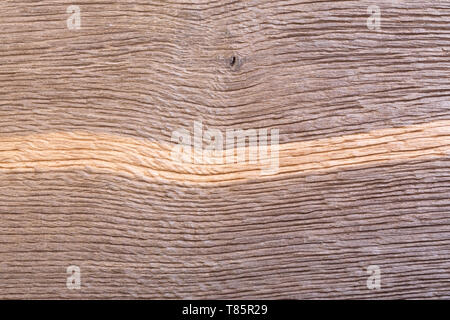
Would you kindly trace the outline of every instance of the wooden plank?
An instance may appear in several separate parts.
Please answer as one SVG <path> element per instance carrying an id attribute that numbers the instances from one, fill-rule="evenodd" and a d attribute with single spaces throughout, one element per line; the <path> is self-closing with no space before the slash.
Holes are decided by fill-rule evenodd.
<path id="1" fill-rule="evenodd" d="M 85 0 L 3 1 L 0 7 L 0 298 L 408 298 L 450 298 L 450 3 L 446 1 L 375 1 L 381 12 L 380 30 L 373 30 L 366 24 L 373 1 L 252 0 L 248 1 L 176 1 Z M 225 156 L 207 156 L 196 162 L 195 153 L 189 156 L 190 163 L 173 157 L 174 133 L 184 129 L 195 142 L 194 127 L 201 122 L 204 132 L 213 128 L 225 138 L 227 130 L 279 130 L 279 144 L 268 146 L 268 159 L 277 165 L 275 172 L 261 174 L 267 163 L 228 162 Z M 81 273 L 80 290 L 67 287 L 68 266 L 79 266 Z M 376 265 L 381 273 L 381 288 L 369 289 L 367 267 Z M 70 27 L 72 11 L 66 9 L 73 4 L 80 8 L 80 29 Z M 258 155 L 261 149 L 245 148 Z"/>

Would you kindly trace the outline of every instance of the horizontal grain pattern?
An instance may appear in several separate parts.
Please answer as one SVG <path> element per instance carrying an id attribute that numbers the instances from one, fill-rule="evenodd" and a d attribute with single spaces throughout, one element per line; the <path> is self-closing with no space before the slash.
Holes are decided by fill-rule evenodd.
<path id="1" fill-rule="evenodd" d="M 393 277 L 400 277 L 398 283 L 392 284 L 393 288 L 385 290 L 382 296 L 388 298 L 404 296 L 402 289 L 409 298 L 424 291 L 416 289 L 433 287 L 437 296 L 446 294 L 445 287 L 441 281 L 431 281 L 424 280 L 406 285 L 401 278 L 409 279 L 419 277 L 430 279 L 438 277 L 441 268 L 448 268 L 448 264 L 442 264 L 445 259 L 425 257 L 427 247 L 433 248 L 429 251 L 433 255 L 440 255 L 444 257 L 449 255 L 448 241 L 442 238 L 442 230 L 433 237 L 433 232 L 425 229 L 413 234 L 410 229 L 397 228 L 398 233 L 384 232 L 384 242 L 381 237 L 373 238 L 373 230 L 354 232 L 351 227 L 348 232 L 337 225 L 330 231 L 328 225 L 319 219 L 315 221 L 315 226 L 324 231 L 305 241 L 300 237 L 298 232 L 303 229 L 312 236 L 314 228 L 298 219 L 299 224 L 290 224 L 288 220 L 286 225 L 297 231 L 292 234 L 296 236 L 293 243 L 281 245 L 279 240 L 270 244 L 270 236 L 266 237 L 266 241 L 260 246 L 238 246 L 238 251 L 219 246 L 208 254 L 200 245 L 196 248 L 191 246 L 192 254 L 188 251 L 176 256 L 176 251 L 172 252 L 165 250 L 164 255 L 147 253 L 144 246 L 134 245 L 133 250 L 127 253 L 128 244 L 135 242 L 119 244 L 117 239 L 108 245 L 102 238 L 96 238 L 94 225 L 89 243 L 84 244 L 78 240 L 75 247 L 68 242 L 65 253 L 52 249 L 58 243 L 49 243 L 49 251 L 44 251 L 32 246 L 21 254 L 19 250 L 15 256 L 22 260 L 32 252 L 39 252 L 41 257 L 36 260 L 44 262 L 52 261 L 57 270 L 56 264 L 63 263 L 69 257 L 78 256 L 81 261 L 88 265 L 100 265 L 104 263 L 116 263 L 116 267 L 123 270 L 134 265 L 139 268 L 133 271 L 144 282 L 137 284 L 134 277 L 128 279 L 129 275 L 119 275 L 122 288 L 126 288 L 126 296 L 137 287 L 136 295 L 142 297 L 163 297 L 162 291 L 159 296 L 150 284 L 155 281 L 155 275 L 148 277 L 152 269 L 143 265 L 143 260 L 150 261 L 164 271 L 162 277 L 160 285 L 168 286 L 168 282 L 164 277 L 170 275 L 183 281 L 185 288 L 170 292 L 169 297 L 220 297 L 225 298 L 248 297 L 288 297 L 291 293 L 293 297 L 313 297 L 321 294 L 331 297 L 351 296 L 356 297 L 368 297 L 368 293 L 363 293 L 362 289 L 339 291 L 321 291 L 325 282 L 328 286 L 339 278 L 339 283 L 342 289 L 347 284 L 354 285 L 355 278 L 351 273 L 342 275 L 337 266 L 344 261 L 348 265 L 363 265 L 370 264 L 373 257 L 366 254 L 375 249 L 372 254 L 379 259 L 380 255 L 387 254 L 386 264 L 404 266 L 409 265 L 412 269 L 407 277 L 401 270 L 398 274 L 382 269 Z M 112 277 L 109 271 L 107 275 L 87 275 L 93 283 L 92 296 L 96 295 L 94 287 L 100 286 L 110 292 L 118 292 L 109 285 Z M 397 212 L 406 218 L 415 211 L 425 217 L 433 217 L 438 222 L 438 213 L 413 206 L 403 213 Z M 196 283 L 188 284 L 193 277 L 205 284 L 209 283 L 212 287 L 220 288 L 220 292 L 213 289 L 208 290 L 205 295 L 199 294 L 192 295 L 194 291 L 198 292 Z M 329 246 L 338 239 L 334 233 L 339 230 L 348 234 L 348 240 L 344 241 L 345 237 L 336 242 L 337 247 Z M 259 225 L 249 226 L 233 231 L 234 236 L 240 234 L 244 235 Z M 373 225 L 379 234 L 383 230 L 390 230 L 389 224 L 382 223 Z M 429 273 L 423 270 L 425 261 L 436 261 L 435 265 L 430 267 Z M 96 251 L 94 248 L 98 245 L 102 246 L 101 254 L 94 261 L 92 258 Z M 385 217 L 387 223 L 398 221 L 394 216 L 387 213 Z M 213 240 L 214 233 L 202 235 L 204 242 Z M 247 265 L 257 266 L 251 269 L 253 273 L 248 279 L 246 275 Z M 91 205 L 85 204 L 97 219 L 107 219 L 99 216 L 92 209 Z M 146 233 L 141 230 L 134 234 L 137 240 L 142 236 L 146 237 Z M 178 236 L 173 234 L 187 245 L 190 241 L 181 234 Z M 12 285 L 11 292 L 22 287 L 14 280 L 10 280 L 17 285 Z M 400 168 L 398 174 L 403 177 L 408 176 L 411 170 L 405 170 L 402 174 Z M 319 250 L 317 244 L 323 241 L 327 244 L 327 248 L 323 247 Z M 50 284 L 58 278 L 45 278 L 44 282 Z M 444 182 L 435 181 L 437 187 L 441 183 L 441 187 L 450 186 Z M 236 291 L 238 287 L 250 287 L 248 291 Z M 356 214 L 355 220 L 371 224 L 370 220 L 360 220 Z M 284 231 L 280 226 L 274 225 L 274 231 Z M 360 190 L 360 197 L 367 195 L 370 198 L 370 192 L 365 193 Z M 410 183 L 405 183 L 402 188 L 408 191 Z M 205 278 L 201 276 L 205 271 L 212 276 Z M 366 211 L 371 211 L 370 207 L 366 207 L 361 203 L 361 207 Z M 315 285 L 306 286 L 300 285 L 306 281 Z M 286 281 L 282 280 L 270 285 L 275 279 L 290 279 Z M 447 219 L 444 209 L 441 213 L 441 218 Z M 332 184 L 332 174 L 325 181 Z M 150 244 L 150 248 L 157 249 L 157 243 Z M 273 239 L 283 239 L 289 237 L 289 232 L 280 238 Z M 175 263 L 171 269 L 169 262 L 172 258 Z M 220 259 L 221 264 L 214 264 L 214 259 Z M 234 286 L 230 283 L 239 279 L 239 283 Z M 420 188 L 416 188 L 416 194 L 421 196 Z M 323 274 L 317 275 L 317 269 L 323 270 Z M 266 283 L 260 283 L 261 278 L 268 279 Z M 359 182 L 354 180 L 354 186 L 358 188 Z M 178 214 L 174 212 L 170 214 L 174 219 Z M 133 217 L 133 211 L 129 211 L 128 216 Z M 372 187 L 376 193 L 376 184 L 374 183 Z M 197 229 L 202 229 L 202 224 L 198 224 Z M 265 234 L 270 234 L 269 229 L 266 228 Z M 29 261 L 31 267 L 35 257 Z M 223 288 L 232 285 L 228 290 L 223 290 Z M 389 201 L 393 198 L 387 197 L 384 201 Z M 80 247 L 85 249 L 80 251 L 75 248 Z M 99 200 L 104 203 L 112 200 Z M 220 221 L 221 217 L 217 215 L 216 220 Z M 110 234 L 110 230 L 106 228 L 105 232 Z M 262 240 L 256 238 L 256 244 Z M 283 274 L 280 278 L 280 270 L 283 270 Z M 84 297 L 88 297 L 90 293 L 85 293 Z M 51 259 L 44 257 L 51 254 Z M 174 246 L 166 244 L 165 248 Z M 357 197 L 352 200 L 358 203 Z M 71 215 L 63 215 L 70 219 Z M 255 280 L 259 283 L 251 285 Z M 351 191 L 351 186 L 345 188 Z M 437 285 L 443 285 L 440 290 Z M 235 220 L 229 223 L 236 224 Z M 219 236 L 218 240 L 225 239 Z M 247 194 L 248 199 L 253 198 Z M 205 219 L 204 215 L 198 217 Z M 353 242 L 359 238 L 358 243 Z M 184 228 L 184 233 L 189 229 Z M 331 278 L 326 278 L 329 273 Z M 131 190 L 130 195 L 135 194 Z M 255 237 L 258 233 L 249 237 Z M 366 248 L 363 252 L 360 248 Z M 308 268 L 315 266 L 313 270 Z M 415 274 L 413 270 L 419 270 Z M 108 176 L 103 177 L 110 180 Z M 214 200 L 210 199 L 212 205 Z M 119 204 L 118 207 L 125 208 Z M 123 229 L 118 231 L 124 233 Z M 93 249 L 87 251 L 88 247 Z M 153 294 L 148 295 L 151 290 Z M 53 179 L 47 182 L 52 183 Z M 23 243 L 24 248 L 28 247 Z M 183 277 L 184 272 L 188 273 Z M 431 165 L 429 170 L 433 170 Z M 161 211 L 157 214 L 161 216 Z M 254 216 L 258 216 L 256 211 Z M 305 223 L 304 228 L 301 223 Z M 395 259 L 391 254 L 395 254 Z M 218 271 L 212 273 L 214 269 Z M 24 275 L 19 277 L 29 277 Z M 37 287 L 35 292 L 39 292 Z M 416 294 L 414 290 L 418 290 Z"/>
<path id="2" fill-rule="evenodd" d="M 77 1 L 82 11 L 82 30 L 72 31 L 66 27 L 68 1 L 46 0 L 37 2 L 4 0 L 0 5 L 0 158 L 0 298 L 279 298 L 388 298 L 449 298 L 450 248 L 449 95 L 450 7 L 447 1 L 378 1 L 382 14 L 382 30 L 376 33 L 366 28 L 367 8 L 374 1 L 247 0 L 150 1 L 116 0 Z M 182 127 L 190 131 L 195 120 L 202 120 L 205 126 L 220 129 L 280 129 L 281 173 L 264 178 L 250 165 L 215 166 L 174 164 L 169 158 L 171 132 Z M 82 269 L 82 291 L 66 290 L 66 268 L 73 263 Z M 382 290 L 366 289 L 366 267 L 373 264 L 381 266 Z M 149 175 L 147 168 L 166 176 Z"/>
<path id="3" fill-rule="evenodd" d="M 80 167 L 91 167 L 95 170 L 123 173 L 152 179 L 173 180 L 196 183 L 208 183 L 234 181 L 258 177 L 258 170 L 263 167 L 264 163 L 253 165 L 247 162 L 231 164 L 227 164 L 224 158 L 220 159 L 221 164 L 213 164 L 216 158 L 212 157 L 204 158 L 201 165 L 184 163 L 170 157 L 170 148 L 142 140 L 78 132 L 71 133 L 52 133 L 16 138 L 3 137 L 0 141 L 0 167 L 3 172 L 24 172 L 37 170 L 61 170 Z M 284 144 L 280 145 L 280 167 L 275 173 L 282 174 L 327 170 L 356 165 L 389 161 L 414 159 L 424 157 L 442 157 L 450 153 L 450 143 L 449 122 L 442 121 L 401 128 L 372 131 L 366 134 L 355 135 L 298 143 Z M 263 147 L 268 149 L 270 155 L 272 147 Z M 250 148 L 248 152 L 259 152 L 254 150 Z"/>
<path id="4" fill-rule="evenodd" d="M 414 59 L 410 59 L 413 57 L 417 59 L 426 60 L 429 55 L 441 56 L 444 61 L 447 56 L 440 46 L 436 50 L 430 50 L 433 44 L 440 43 L 442 45 L 442 39 L 429 39 L 427 43 L 417 43 L 417 50 L 422 49 L 424 45 L 428 48 L 426 51 L 419 54 L 418 50 L 415 53 L 411 53 L 410 48 L 406 51 L 399 48 L 398 53 L 402 56 L 392 59 L 392 48 L 395 44 L 389 45 L 390 49 L 387 49 L 376 44 L 369 47 L 370 51 L 364 48 L 352 48 L 344 44 L 340 41 L 339 46 L 331 46 L 333 53 L 322 50 L 327 48 L 319 47 L 321 49 L 320 54 L 317 54 L 317 47 L 308 46 L 309 41 L 299 41 L 295 38 L 293 40 L 286 39 L 286 44 L 288 47 L 284 46 L 280 39 L 274 39 L 272 47 L 274 50 L 262 53 L 265 55 L 255 58 L 256 60 L 248 61 L 249 67 L 239 71 L 239 74 L 227 75 L 225 62 L 221 63 L 218 56 L 216 57 L 201 56 L 197 59 L 192 56 L 186 55 L 193 50 L 201 52 L 210 51 L 219 41 L 225 48 L 227 41 L 235 42 L 225 38 L 219 38 L 216 41 L 201 40 L 200 44 L 193 44 L 185 48 L 175 45 L 183 41 L 166 41 L 166 47 L 170 52 L 174 52 L 173 59 L 168 59 L 171 54 L 158 58 L 154 56 L 159 47 L 150 44 L 146 41 L 146 34 L 148 39 L 148 31 L 140 37 L 143 42 L 139 45 L 142 49 L 138 49 L 144 54 L 142 57 L 144 65 L 136 54 L 135 50 L 125 49 L 125 53 L 130 52 L 126 60 L 118 61 L 123 67 L 127 67 L 131 59 L 135 63 L 138 62 L 139 70 L 149 70 L 147 78 L 158 77 L 158 81 L 148 83 L 140 82 L 135 83 L 134 88 L 149 88 L 151 86 L 151 95 L 148 90 L 142 90 L 140 94 L 154 97 L 157 94 L 161 95 L 169 87 L 163 86 L 159 90 L 155 84 L 158 82 L 167 84 L 168 79 L 178 79 L 174 87 L 176 90 L 170 89 L 171 95 L 163 95 L 163 99 L 166 108 L 168 107 L 176 112 L 183 109 L 183 113 L 179 115 L 183 120 L 180 121 L 176 119 L 165 119 L 162 122 L 160 117 L 164 117 L 164 113 L 158 111 L 163 108 L 161 105 L 161 100 L 152 103 L 152 112 L 157 112 L 157 116 L 148 118 L 145 120 L 137 122 L 136 118 L 132 120 L 134 125 L 128 124 L 128 130 L 132 135 L 138 125 L 144 125 L 145 123 L 161 124 L 165 122 L 174 123 L 177 122 L 181 125 L 186 115 L 192 119 L 199 110 L 210 125 L 230 126 L 230 125 L 243 125 L 249 127 L 253 125 L 262 127 L 267 125 L 261 125 L 262 118 L 270 116 L 271 112 L 270 109 L 275 103 L 277 110 L 282 110 L 284 116 L 283 119 L 291 119 L 304 121 L 303 128 L 308 129 L 312 124 L 314 128 L 319 127 L 317 130 L 300 130 L 298 125 L 289 124 L 280 118 L 271 120 L 272 123 L 270 125 L 275 126 L 278 125 L 283 127 L 288 134 L 292 131 L 290 140 L 298 141 L 301 137 L 311 134 L 311 131 L 318 135 L 335 135 L 343 128 L 334 128 L 331 130 L 320 130 L 320 127 L 329 125 L 342 117 L 334 115 L 333 117 L 328 116 L 321 111 L 323 117 L 319 123 L 317 119 L 310 118 L 307 122 L 304 117 L 299 117 L 298 110 L 298 104 L 292 104 L 289 100 L 291 99 L 299 100 L 300 96 L 305 91 L 301 90 L 303 84 L 312 83 L 312 79 L 306 78 L 302 80 L 299 75 L 305 76 L 305 67 L 299 68 L 309 60 L 308 54 L 304 54 L 309 52 L 315 56 L 320 57 L 329 57 L 329 60 L 332 64 L 327 66 L 327 69 L 323 71 L 325 76 L 330 77 L 330 70 L 333 70 L 333 64 L 337 63 L 334 51 L 339 50 L 343 53 L 339 64 L 348 69 L 349 66 L 358 63 L 358 66 L 362 63 L 366 64 L 371 61 L 370 56 L 363 54 L 362 49 L 368 53 L 371 51 L 376 58 L 374 62 L 392 61 L 392 64 L 386 64 L 386 68 L 392 70 L 393 67 L 399 65 L 405 58 L 411 61 L 408 63 L 413 66 L 413 70 L 416 69 L 415 74 L 417 74 L 418 62 L 414 63 Z M 265 29 L 256 28 L 258 25 L 256 22 L 263 20 L 262 17 L 271 16 L 271 10 L 274 10 L 269 2 L 264 5 L 258 4 L 258 7 L 265 7 L 261 10 L 252 9 L 252 5 L 232 4 L 230 8 L 239 9 L 237 15 L 246 18 L 249 12 L 258 19 L 255 22 L 255 30 L 249 28 L 255 35 L 265 34 Z M 360 13 L 361 18 L 358 18 L 358 24 L 362 34 L 365 34 L 367 37 L 375 37 L 368 32 L 364 24 L 363 14 L 365 7 L 359 4 L 347 2 L 337 4 L 330 8 L 333 2 L 328 2 L 319 4 L 324 7 L 323 13 L 331 10 L 331 16 L 336 12 L 348 12 L 349 8 Z M 278 61 L 273 59 L 269 60 L 263 57 L 267 54 L 268 57 L 276 56 L 277 52 L 286 53 L 286 51 L 292 51 L 292 54 L 297 57 L 290 65 L 291 69 L 281 76 L 279 83 L 285 86 L 289 83 L 300 84 L 295 88 L 291 85 L 287 89 L 283 89 L 280 85 L 274 85 L 274 81 L 270 82 L 270 85 L 263 85 L 267 82 L 267 74 L 278 76 L 281 73 L 278 70 L 279 67 L 284 65 L 289 66 L 289 62 L 285 59 Z M 411 115 L 409 117 L 402 117 L 397 120 L 397 125 L 406 121 L 413 121 L 419 111 L 425 104 L 427 107 L 427 114 L 423 116 L 433 117 L 430 111 L 433 112 L 435 107 L 430 110 L 430 103 L 422 103 L 421 107 L 416 106 L 413 112 L 411 107 L 405 106 L 404 109 L 395 111 Z M 442 23 L 446 24 L 445 3 L 434 3 L 432 7 L 440 10 L 439 13 L 430 14 L 430 21 L 436 23 L 436 19 L 441 19 Z M 283 97 L 283 91 L 294 91 L 295 93 L 283 98 L 284 100 L 277 104 L 275 101 L 269 100 L 269 103 L 263 103 L 263 99 L 269 95 L 264 94 L 264 98 L 260 92 L 274 92 L 277 97 Z M 405 34 L 399 35 L 396 38 L 399 45 L 411 42 L 405 39 L 405 34 L 416 36 L 418 30 L 407 27 L 402 28 Z M 243 40 L 246 40 L 246 29 L 238 29 L 240 22 L 239 19 L 230 24 L 231 32 L 237 29 L 233 35 L 235 37 L 243 37 Z M 200 6 L 208 9 L 203 18 L 211 22 L 213 30 L 216 25 L 222 23 L 211 18 L 208 18 L 208 13 L 223 7 L 221 6 L 209 8 L 211 3 L 205 3 Z M 195 91 L 199 92 L 199 90 L 208 98 L 199 100 L 200 95 L 191 96 L 194 91 L 184 89 L 187 88 L 188 83 L 193 83 L 189 81 L 194 75 L 196 77 L 196 83 L 200 85 L 196 86 Z M 403 19 L 411 24 L 419 23 L 416 17 L 413 18 L 404 18 L 404 9 L 391 8 L 389 12 L 397 13 L 396 19 Z M 418 2 L 408 5 L 415 7 L 415 11 L 410 7 L 407 14 L 427 16 L 427 11 L 423 11 L 423 4 Z M 89 59 L 95 59 L 96 56 L 97 64 L 105 65 L 105 56 L 98 49 L 98 46 L 92 48 L 92 53 Z M 351 110 L 351 107 L 363 108 L 362 112 L 373 112 L 369 106 L 355 105 L 355 101 L 347 101 L 343 106 L 343 113 Z M 157 132 L 161 130 L 146 129 L 150 131 L 146 134 L 152 137 L 167 141 L 170 130 L 165 132 Z M 84 56 L 79 46 L 83 46 L 88 41 L 87 39 L 80 39 L 76 45 L 78 47 L 77 54 L 73 55 L 73 60 L 78 61 L 87 59 Z M 317 105 L 322 107 L 329 100 L 336 102 L 340 97 L 333 93 L 337 88 L 329 91 L 327 99 L 321 99 L 317 101 Z M 368 121 L 369 117 L 362 117 L 365 114 L 361 112 L 360 119 L 353 126 L 351 130 L 365 130 L 367 129 L 361 128 L 361 123 L 367 123 L 368 126 L 371 122 Z M 304 9 L 295 11 L 288 14 L 292 15 L 292 21 L 304 21 L 302 15 L 306 14 Z M 80 117 L 80 121 L 74 122 L 73 129 L 87 127 L 82 123 L 88 119 L 75 113 L 78 111 L 74 110 L 74 118 Z M 360 81 L 357 83 L 357 77 L 354 81 L 351 81 L 350 75 L 346 76 L 346 79 L 350 79 L 350 83 L 340 89 L 351 90 L 352 86 L 360 86 L 365 84 Z M 185 99 L 193 103 L 190 105 L 176 99 L 172 99 L 182 90 L 185 97 L 186 98 L 190 95 L 192 99 Z M 242 111 L 252 110 L 246 118 L 247 124 L 237 122 L 237 115 L 242 114 Z M 177 25 L 175 29 L 160 33 L 175 39 L 179 39 L 175 32 L 181 25 Z M 254 79 L 261 79 L 257 82 L 258 86 L 248 86 L 249 81 L 248 72 L 254 73 Z M 104 86 L 95 86 L 92 90 L 102 95 L 107 95 L 108 90 Z M 436 81 L 445 81 L 445 68 L 439 67 L 439 78 L 432 81 L 436 84 Z M 405 81 L 409 76 L 408 73 L 402 73 L 401 69 L 397 71 L 397 82 L 401 80 Z M 128 28 L 130 34 L 138 35 L 139 25 L 134 25 Z M 327 90 L 323 85 L 311 91 L 309 95 L 317 97 L 317 94 L 321 90 Z M 124 99 L 124 95 L 130 96 L 129 90 L 118 95 L 116 94 L 113 99 L 121 101 Z M 104 9 L 104 12 L 110 12 L 109 6 L 100 7 L 92 15 L 95 15 L 97 20 L 102 8 Z M 218 119 L 211 114 L 211 107 L 216 111 L 218 107 L 224 110 L 220 112 L 220 119 Z M 312 102 L 303 98 L 305 107 L 301 113 L 309 113 L 306 110 L 312 106 Z M 285 34 L 285 26 L 279 26 L 278 28 L 271 29 L 273 33 Z M 386 117 L 381 117 L 378 123 L 370 125 L 378 127 L 385 126 Z M 155 70 L 167 72 L 173 75 L 173 77 L 164 76 L 163 78 L 153 71 Z M 222 79 L 215 77 L 210 73 L 214 70 L 222 70 Z M 338 28 L 338 32 L 347 32 L 349 26 L 345 24 L 349 20 L 341 20 L 345 28 Z M 148 106 L 142 101 L 138 107 L 133 108 L 136 111 L 148 109 Z M 308 5 L 303 3 L 290 3 L 286 4 L 289 7 L 303 7 Z M 172 28 L 172 23 L 158 24 L 154 28 Z M 144 6 L 143 12 L 150 12 L 157 15 L 160 13 L 161 6 L 157 6 L 157 11 L 150 11 Z M 150 20 L 142 20 L 142 28 L 149 30 L 149 25 L 144 22 L 150 22 L 153 25 L 155 23 Z M 108 131 L 118 129 L 110 122 L 110 127 L 104 127 L 99 129 Z M 429 72 L 425 70 L 416 76 L 422 79 L 428 76 Z M 361 88 L 359 92 L 373 92 L 374 84 L 372 83 L 369 89 Z M 343 118 L 340 124 L 349 127 L 353 124 Z M 98 33 L 93 43 L 100 43 L 104 40 Z M 282 16 L 279 17 L 275 13 L 273 19 L 279 22 L 282 17 L 284 22 L 286 17 Z M 150 45 L 152 55 L 146 54 L 145 45 Z M 222 9 L 219 12 L 220 17 L 222 14 L 230 14 L 230 10 Z M 246 104 L 237 104 L 237 101 L 242 101 L 244 96 L 248 96 Z M 120 48 L 121 40 L 124 45 L 130 45 L 123 41 L 128 41 L 125 39 L 122 40 L 119 38 L 116 41 Z M 429 35 L 434 29 L 427 29 L 428 25 L 425 25 L 425 34 Z M 380 87 L 386 79 L 379 79 L 375 83 Z M 180 69 L 177 69 L 177 65 L 190 72 L 185 75 Z M 395 110 L 392 106 L 378 106 L 387 110 Z M 59 69 L 58 74 L 61 74 L 61 81 L 64 80 L 67 84 L 67 80 Z M 244 89 L 247 92 L 252 94 L 243 94 L 242 88 L 253 88 L 249 91 Z M 57 52 L 57 48 L 49 47 L 49 53 Z M 182 61 L 196 62 L 190 65 L 180 64 Z M 229 87 L 238 89 L 235 93 L 227 91 Z M 105 40 L 110 43 L 112 41 L 115 41 L 113 32 L 110 39 Z M 358 35 L 350 34 L 351 37 L 348 40 L 355 40 Z M 230 112 L 236 105 L 242 105 L 236 111 Z M 88 121 L 90 127 L 95 126 L 95 121 Z M 55 61 L 59 59 L 53 54 L 49 56 Z M 217 36 L 211 33 L 207 33 L 207 38 Z M 61 45 L 66 45 L 67 40 L 60 40 Z M 362 70 L 365 73 L 371 74 L 371 69 Z M 276 10 L 287 15 L 283 8 Z M 130 18 L 123 22 L 130 26 Z M 232 51 L 237 51 L 239 55 L 239 47 L 233 48 Z M 118 72 L 124 68 L 113 70 L 110 73 Z M 329 82 L 328 87 L 335 87 L 335 84 Z M 61 23 L 61 30 L 64 28 L 64 18 Z M 127 32 L 118 32 L 118 35 L 126 35 Z M 120 7 L 121 12 L 126 11 L 126 7 Z M 85 38 L 80 32 L 75 36 Z M 304 44 L 299 52 L 299 42 Z M 29 127 L 33 128 L 37 125 L 32 122 Z M 313 66 L 320 67 L 319 60 Z M 171 61 L 175 63 L 175 69 L 171 67 Z M 130 16 L 134 16 L 137 13 L 132 11 L 130 13 Z M 97 79 L 96 82 L 103 83 L 103 79 Z M 67 109 L 66 105 L 61 105 L 59 108 Z M 88 13 L 91 7 L 88 4 L 86 10 Z M 437 119 L 445 115 L 436 114 Z M 260 42 L 266 44 L 266 37 Z M 317 21 L 318 26 L 322 25 L 322 21 Z M 327 32 L 328 28 L 322 28 L 323 32 Z M 257 47 L 252 48 L 257 52 L 260 49 Z M 46 61 L 40 64 L 45 68 Z M 270 68 L 266 70 L 262 68 L 267 68 L 267 61 Z M 37 58 L 40 59 L 43 58 L 38 53 Z M 439 66 L 439 60 L 433 64 Z M 311 74 L 318 71 L 313 68 Z M 59 90 L 68 90 L 61 86 Z M 44 117 L 40 121 L 49 121 Z M 302 28 L 301 23 L 295 27 Z M 445 99 L 438 101 L 441 105 Z M 388 39 L 383 39 L 384 44 L 386 41 L 391 41 Z M 352 49 L 352 55 L 349 55 L 350 48 Z M 69 67 L 72 64 L 66 59 Z M 170 84 L 169 88 L 174 85 L 173 81 Z M 104 106 L 109 110 L 112 106 Z M 200 67 L 200 61 L 205 67 Z M 83 100 L 77 103 L 83 105 Z M 225 15 L 224 20 L 230 19 Z M 17 64 L 13 63 L 17 71 Z M 306 13 L 310 8 L 306 7 Z M 420 26 L 423 30 L 424 26 L 422 24 Z M 321 12 L 315 14 L 320 16 Z M 156 63 L 160 61 L 157 68 Z M 102 109 L 98 108 L 96 113 Z M 439 30 L 445 33 L 446 30 Z M 389 7 L 394 5 L 389 3 Z M 73 81 L 71 85 L 76 85 Z M 118 23 L 117 19 L 113 22 Z M 445 7 L 439 7 L 440 4 Z M 111 52 L 111 49 L 105 50 Z M 181 57 L 180 52 L 184 54 Z M 176 72 L 170 72 L 171 69 Z M 234 84 L 229 83 L 232 80 Z M 192 29 L 190 35 L 192 37 Z M 130 108 L 128 104 L 126 108 Z M 184 10 L 178 7 L 179 10 Z M 62 53 L 67 56 L 67 53 Z M 389 57 L 386 52 L 389 52 Z M 261 62 L 259 67 L 258 62 Z M 420 89 L 420 86 L 415 85 Z M 445 98 L 445 95 L 440 98 Z M 118 121 L 121 118 L 117 117 Z M 378 95 L 380 100 L 380 93 Z M 73 100 L 71 104 L 75 103 Z M 320 126 L 314 125 L 316 123 Z M 372 77 L 377 75 L 373 74 Z M 120 8 L 116 6 L 114 8 Z M 241 13 L 239 10 L 243 10 Z M 64 15 L 64 12 L 60 14 Z M 200 30 L 204 30 L 202 27 Z M 187 44 L 191 44 L 186 41 Z M 244 44 L 246 41 L 242 41 Z M 134 77 L 130 75 L 130 78 Z M 258 90 L 260 93 L 256 93 Z"/>

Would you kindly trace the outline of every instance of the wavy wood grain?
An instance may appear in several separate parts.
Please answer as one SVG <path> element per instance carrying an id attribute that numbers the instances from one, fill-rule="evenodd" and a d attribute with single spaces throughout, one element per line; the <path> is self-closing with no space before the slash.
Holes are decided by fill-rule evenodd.
<path id="1" fill-rule="evenodd" d="M 306 173 L 344 169 L 365 165 L 386 164 L 397 161 L 409 161 L 417 159 L 442 158 L 450 155 L 450 121 L 438 121 L 424 124 L 392 129 L 381 129 L 362 134 L 356 134 L 310 141 L 288 143 L 276 146 L 276 155 L 271 149 L 275 147 L 270 144 L 264 148 L 259 146 L 235 148 L 232 153 L 247 156 L 242 160 L 228 163 L 225 152 L 219 157 L 203 153 L 200 164 L 195 163 L 193 152 L 188 163 L 174 156 L 174 148 L 177 144 L 163 145 L 143 140 L 105 134 L 94 134 L 86 132 L 51 133 L 14 137 L 0 137 L 0 172 L 63 171 L 88 168 L 98 172 L 127 175 L 131 178 L 154 179 L 165 181 L 178 181 L 197 184 L 226 183 L 267 177 L 261 170 L 269 167 L 275 156 L 277 166 L 273 168 L 272 176 L 282 177 L 294 173 Z M 256 157 L 255 163 L 250 162 L 249 153 L 259 155 L 260 147 L 265 149 L 265 158 Z"/>
<path id="2" fill-rule="evenodd" d="M 245 0 L 188 1 L 80 0 L 82 29 L 67 30 L 69 0 L 18 1 L 2 0 L 0 4 L 0 298 L 376 298 L 450 298 L 450 5 L 447 0 L 375 1 L 382 13 L 381 31 L 370 31 L 366 25 L 368 1 Z M 190 131 L 195 120 L 201 120 L 206 128 L 229 129 L 278 129 L 280 133 L 280 169 L 277 174 L 261 177 L 257 164 L 181 164 L 170 158 L 172 131 L 182 128 Z M 66 289 L 66 267 L 75 264 L 81 267 L 81 290 Z M 371 290 L 366 287 L 368 265 L 381 266 L 381 290 Z"/>

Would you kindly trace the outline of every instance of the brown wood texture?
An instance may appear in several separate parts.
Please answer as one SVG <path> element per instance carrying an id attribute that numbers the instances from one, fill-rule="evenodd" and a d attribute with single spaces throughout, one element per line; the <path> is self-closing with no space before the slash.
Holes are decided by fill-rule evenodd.
<path id="1" fill-rule="evenodd" d="M 0 13 L 0 298 L 161 298 L 232 298 L 308 299 L 321 298 L 450 298 L 450 2 L 446 0 L 397 1 L 217 0 L 161 1 L 109 0 L 63 0 L 23 1 L 1 0 Z M 204 128 L 230 129 L 279 129 L 279 173 L 260 176 L 257 166 L 249 164 L 179 164 L 170 157 L 172 133 L 180 127 L 192 132 L 194 121 L 202 121 Z M 68 290 L 66 268 L 72 264 L 81 267 L 81 289 Z M 368 290 L 366 268 L 376 264 L 381 270 L 381 289 Z M 369 5 L 381 7 L 381 30 L 370 30 L 366 23 Z M 73 31 L 67 25 L 69 5 L 80 6 L 81 28 Z"/>

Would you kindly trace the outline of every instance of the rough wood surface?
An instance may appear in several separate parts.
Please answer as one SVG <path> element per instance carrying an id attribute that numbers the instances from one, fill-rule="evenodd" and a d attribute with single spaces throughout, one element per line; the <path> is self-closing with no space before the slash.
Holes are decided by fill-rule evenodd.
<path id="1" fill-rule="evenodd" d="M 0 298 L 450 298 L 450 1 L 415 1 L 198 0 L 192 1 L 79 0 L 75 3 L 65 0 L 23 1 L 2 0 L 0 10 Z M 180 127 L 192 132 L 193 122 L 201 120 L 206 128 L 229 129 L 279 129 L 280 172 L 261 177 L 255 164 L 179 164 L 170 159 L 171 134 Z M 68 30 L 66 8 L 76 3 L 81 9 L 81 30 Z M 81 290 L 68 290 L 66 267 L 77 264 L 81 270 Z M 381 8 L 381 31 L 367 28 L 368 7 L 375 4 Z M 369 265 L 380 266 L 381 289 L 369 290 L 366 284 Z"/>

